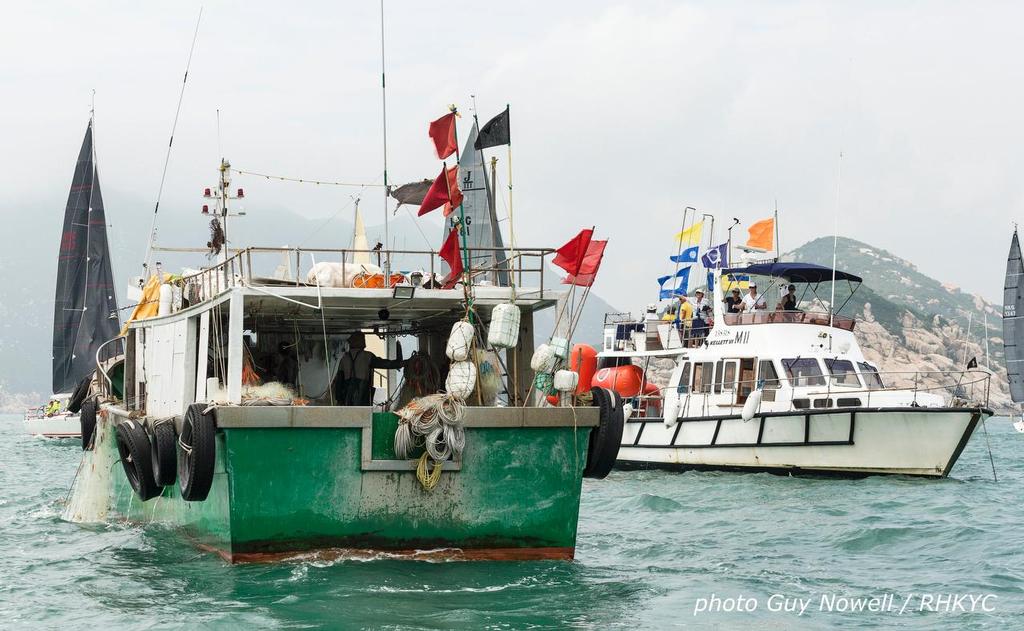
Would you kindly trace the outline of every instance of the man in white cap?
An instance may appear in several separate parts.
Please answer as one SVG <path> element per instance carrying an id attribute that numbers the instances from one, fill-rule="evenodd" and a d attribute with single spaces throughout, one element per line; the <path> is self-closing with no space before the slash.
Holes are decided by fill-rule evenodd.
<path id="1" fill-rule="evenodd" d="M 742 298 L 743 308 L 744 313 L 752 313 L 758 310 L 765 310 L 767 307 L 766 302 L 763 296 L 758 296 L 756 283 L 750 281 L 748 288 L 748 294 Z"/>

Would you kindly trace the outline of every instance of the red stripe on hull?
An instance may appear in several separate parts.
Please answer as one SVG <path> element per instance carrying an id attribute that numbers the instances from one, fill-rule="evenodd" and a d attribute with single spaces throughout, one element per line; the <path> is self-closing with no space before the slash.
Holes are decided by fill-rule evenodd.
<path id="1" fill-rule="evenodd" d="M 347 548 L 331 548 L 312 551 L 233 553 L 210 545 L 197 543 L 198 548 L 208 552 L 214 552 L 229 563 L 266 563 L 309 560 L 332 561 L 343 559 L 395 559 L 417 561 L 525 561 L 548 560 L 573 560 L 575 549 L 571 547 L 496 548 L 466 549 L 451 548 L 434 550 L 382 550 Z"/>

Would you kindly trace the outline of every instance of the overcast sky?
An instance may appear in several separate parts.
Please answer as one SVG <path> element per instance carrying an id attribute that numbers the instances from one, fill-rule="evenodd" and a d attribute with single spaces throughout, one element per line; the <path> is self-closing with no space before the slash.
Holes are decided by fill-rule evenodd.
<path id="1" fill-rule="evenodd" d="M 1024 46 L 1019 35 L 1024 9 L 1020 3 L 886 2 L 401 2 L 387 1 L 388 169 L 394 183 L 435 176 L 439 168 L 426 137 L 426 124 L 455 102 L 469 116 L 474 93 L 483 120 L 511 103 L 517 237 L 522 246 L 558 245 L 588 224 L 611 240 L 597 290 L 616 306 L 635 309 L 653 298 L 685 206 L 748 223 L 769 215 L 777 198 L 784 249 L 831 232 L 836 211 L 840 150 L 844 156 L 838 199 L 840 234 L 881 246 L 918 264 L 921 271 L 999 301 L 1011 223 L 1021 214 Z M 216 112 L 220 108 L 222 152 L 239 168 L 292 176 L 374 182 L 382 176 L 379 5 L 375 2 L 206 2 L 169 170 L 163 213 L 197 213 L 200 187 L 213 183 L 218 158 Z M 139 202 L 136 208 L 107 208 L 111 222 L 122 213 L 151 213 L 199 3 L 25 2 L 6 6 L 1 30 L 0 205 L 8 223 L 22 202 L 53 198 L 63 202 L 95 88 L 98 151 L 105 190 Z M 328 217 L 346 205 L 353 190 L 239 180 L 247 189 L 248 223 L 281 206 L 311 217 Z M 363 192 L 367 224 L 382 221 L 383 197 L 374 190 Z M 425 233 L 440 244 L 439 217 Z M 503 181 L 506 154 L 497 151 Z"/>

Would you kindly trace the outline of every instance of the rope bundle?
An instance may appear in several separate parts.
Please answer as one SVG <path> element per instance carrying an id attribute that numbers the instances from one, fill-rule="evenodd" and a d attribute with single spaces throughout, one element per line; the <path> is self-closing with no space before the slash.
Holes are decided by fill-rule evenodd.
<path id="1" fill-rule="evenodd" d="M 401 459 L 406 459 L 415 447 L 422 445 L 431 459 L 436 463 L 444 462 L 450 458 L 460 459 L 465 446 L 465 432 L 463 424 L 464 402 L 453 396 L 441 394 L 433 394 L 413 400 L 397 412 L 399 419 L 399 426 L 396 431 L 394 444 L 396 455 Z"/>

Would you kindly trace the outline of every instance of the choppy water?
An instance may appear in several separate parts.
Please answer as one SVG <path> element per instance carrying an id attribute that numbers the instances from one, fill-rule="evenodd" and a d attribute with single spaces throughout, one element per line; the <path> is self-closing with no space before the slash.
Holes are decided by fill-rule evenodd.
<path id="1" fill-rule="evenodd" d="M 917 628 L 996 629 L 1024 628 L 1024 438 L 1004 420 L 990 421 L 989 430 L 999 482 L 993 482 L 983 433 L 977 433 L 948 481 L 875 477 L 856 481 L 778 477 L 764 474 L 617 472 L 604 481 L 586 481 L 576 563 L 436 563 L 377 560 L 228 566 L 215 556 L 199 552 L 168 529 L 130 526 L 83 527 L 61 521 L 58 515 L 81 454 L 76 441 L 53 442 L 23 436 L 17 417 L 0 417 L 0 627 L 77 629 L 281 628 L 490 629 L 563 628 L 604 629 L 665 628 Z M 893 612 L 821 612 L 821 599 L 880 595 L 894 594 Z M 974 607 L 993 611 L 919 612 L 922 594 L 992 595 Z M 699 598 L 754 599 L 755 611 L 693 614 Z M 773 593 L 811 600 L 804 615 L 767 610 Z M 908 594 L 912 596 L 902 616 L 898 612 Z"/>

